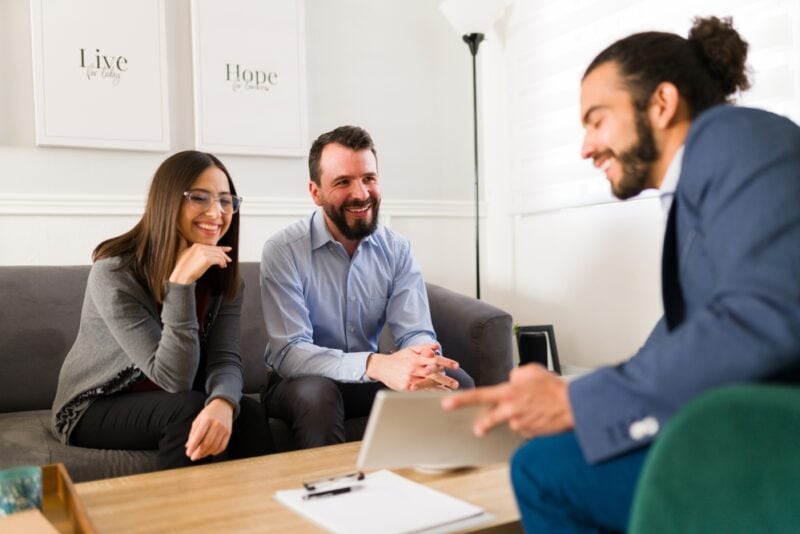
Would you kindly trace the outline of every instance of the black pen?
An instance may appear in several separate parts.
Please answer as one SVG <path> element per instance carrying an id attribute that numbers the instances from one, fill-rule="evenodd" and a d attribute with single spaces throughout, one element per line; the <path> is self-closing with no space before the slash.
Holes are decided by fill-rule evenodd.
<path id="1" fill-rule="evenodd" d="M 303 482 L 304 488 L 309 491 L 313 491 L 319 489 L 319 486 L 327 486 L 338 482 L 359 481 L 364 480 L 364 473 L 360 471 L 354 472 L 311 481 Z"/>
<path id="2" fill-rule="evenodd" d="M 302 498 L 306 500 L 319 497 L 330 496 L 348 493 L 354 490 L 357 487 L 349 486 L 345 486 L 328 490 L 305 494 Z"/>

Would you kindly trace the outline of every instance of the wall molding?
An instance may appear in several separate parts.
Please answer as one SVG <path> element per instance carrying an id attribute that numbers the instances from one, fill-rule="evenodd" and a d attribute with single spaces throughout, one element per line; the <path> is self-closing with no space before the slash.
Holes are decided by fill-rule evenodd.
<path id="1" fill-rule="evenodd" d="M 144 208 L 144 200 L 137 196 L 125 195 L 8 195 L 0 195 L 0 216 L 140 216 Z M 381 213 L 390 217 L 423 218 L 465 218 L 469 219 L 474 217 L 474 201 L 447 201 L 426 199 L 418 200 L 389 200 L 383 199 L 381 207 Z M 314 205 L 308 197 L 247 197 L 242 207 L 242 217 L 271 217 L 276 216 L 301 217 L 308 214 L 314 209 Z M 485 201 L 479 205 L 481 218 L 485 217 L 486 211 Z"/>

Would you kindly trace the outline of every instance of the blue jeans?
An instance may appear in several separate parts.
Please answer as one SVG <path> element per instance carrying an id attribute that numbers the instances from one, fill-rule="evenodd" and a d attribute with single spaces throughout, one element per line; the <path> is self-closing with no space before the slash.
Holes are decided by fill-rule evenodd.
<path id="1" fill-rule="evenodd" d="M 584 459 L 573 431 L 533 439 L 518 449 L 511 461 L 511 476 L 514 490 L 521 514 L 524 530 L 529 533 L 588 533 L 618 531 L 626 530 L 634 491 L 648 448 L 640 449 L 598 464 L 588 465 Z"/>

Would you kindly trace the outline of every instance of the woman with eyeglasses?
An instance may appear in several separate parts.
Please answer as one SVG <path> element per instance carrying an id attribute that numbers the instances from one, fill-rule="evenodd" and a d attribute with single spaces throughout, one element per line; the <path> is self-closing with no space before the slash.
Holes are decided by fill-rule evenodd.
<path id="1" fill-rule="evenodd" d="M 242 365 L 239 349 L 239 325 L 243 285 L 238 272 L 239 198 L 226 167 L 212 154 L 185 150 L 166 159 L 153 176 L 143 217 L 130 231 L 100 243 L 93 253 L 94 264 L 89 275 L 78 336 L 62 366 L 53 411 L 52 430 L 63 443 L 98 449 L 157 450 L 157 467 L 163 469 L 184 466 L 214 457 L 237 458 L 265 454 L 274 450 L 263 410 L 257 401 L 242 396 Z"/>

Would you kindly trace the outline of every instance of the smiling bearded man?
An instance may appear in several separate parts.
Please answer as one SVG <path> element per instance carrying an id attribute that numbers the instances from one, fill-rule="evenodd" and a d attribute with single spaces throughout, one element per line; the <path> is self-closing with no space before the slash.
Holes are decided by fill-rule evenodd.
<path id="1" fill-rule="evenodd" d="M 368 133 L 359 127 L 343 126 L 318 137 L 309 152 L 309 194 L 320 210 L 272 236 L 264 245 L 261 264 L 262 307 L 268 336 L 265 359 L 274 379 L 261 398 L 269 415 L 288 422 L 297 446 L 305 448 L 344 442 L 344 420 L 368 415 L 377 390 L 387 387 L 395 390 L 446 389 L 475 386 L 473 381 L 454 361 L 441 355 L 432 326 L 425 285 L 407 240 L 379 223 L 378 216 L 381 199 L 375 147 Z M 397 351 L 391 354 L 378 354 L 377 340 L 385 323 L 390 325 Z"/>

